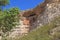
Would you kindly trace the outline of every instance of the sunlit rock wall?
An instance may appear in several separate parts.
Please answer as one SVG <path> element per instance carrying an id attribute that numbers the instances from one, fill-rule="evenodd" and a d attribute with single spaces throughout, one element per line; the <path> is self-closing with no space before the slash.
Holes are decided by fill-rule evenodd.
<path id="1" fill-rule="evenodd" d="M 19 33 L 19 35 L 25 35 L 30 32 L 32 30 L 39 27 L 39 26 L 42 26 L 52 21 L 52 20 L 54 20 L 55 17 L 60 16 L 60 0 L 45 0 L 46 1 L 40 4 L 36 7 L 30 10 L 27 10 L 22 12 L 22 11 L 20 15 L 21 15 L 21 19 L 20 19 L 20 26 L 18 26 L 19 28 L 16 29 L 19 29 L 17 32 L 18 32 L 18 33 L 15 33 L 18 34 Z M 11 33 L 15 32 L 16 30 Z M 15 34 L 12 34 L 12 35 L 15 35 Z M 20 30 L 20 31 L 19 30 Z"/>

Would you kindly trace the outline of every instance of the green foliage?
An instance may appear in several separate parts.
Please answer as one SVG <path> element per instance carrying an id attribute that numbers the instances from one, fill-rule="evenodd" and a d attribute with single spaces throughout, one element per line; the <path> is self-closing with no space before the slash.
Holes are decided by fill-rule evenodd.
<path id="1" fill-rule="evenodd" d="M 0 6 L 4 6 L 8 4 L 9 2 L 9 0 L 0 0 Z"/>
<path id="2" fill-rule="evenodd" d="M 5 5 L 9 4 L 9 0 L 0 0 L 0 12 L 2 10 L 2 6 L 7 6 Z"/>
<path id="3" fill-rule="evenodd" d="M 9 31 L 18 24 L 19 18 L 18 16 L 19 12 L 18 8 L 12 8 L 8 10 L 5 10 L 3 13 L 1 10 L 0 15 L 0 28 L 4 33 L 8 31 Z"/>

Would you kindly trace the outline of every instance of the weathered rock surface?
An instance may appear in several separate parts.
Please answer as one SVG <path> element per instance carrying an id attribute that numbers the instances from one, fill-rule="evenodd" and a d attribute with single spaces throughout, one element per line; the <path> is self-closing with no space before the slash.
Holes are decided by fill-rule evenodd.
<path id="1" fill-rule="evenodd" d="M 30 10 L 28 10 L 21 12 L 21 13 L 20 26 L 19 24 L 18 28 L 14 29 L 14 31 L 10 33 L 11 38 L 12 37 L 18 35 L 24 35 L 31 31 L 33 29 L 38 27 L 39 26 L 45 25 L 46 24 L 52 21 L 53 20 L 55 19 L 53 18 L 60 16 L 60 0 L 44 0 L 46 1 L 42 3 L 35 8 Z M 19 30 L 20 30 L 20 31 L 19 32 Z"/>

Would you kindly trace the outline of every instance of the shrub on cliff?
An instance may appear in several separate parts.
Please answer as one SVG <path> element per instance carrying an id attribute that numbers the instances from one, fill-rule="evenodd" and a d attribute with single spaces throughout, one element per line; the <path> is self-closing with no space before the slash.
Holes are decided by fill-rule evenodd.
<path id="1" fill-rule="evenodd" d="M 4 33 L 10 30 L 14 27 L 15 27 L 19 20 L 18 13 L 19 15 L 19 11 L 18 8 L 11 8 L 11 9 L 3 11 L 0 12 L 0 28 Z"/>

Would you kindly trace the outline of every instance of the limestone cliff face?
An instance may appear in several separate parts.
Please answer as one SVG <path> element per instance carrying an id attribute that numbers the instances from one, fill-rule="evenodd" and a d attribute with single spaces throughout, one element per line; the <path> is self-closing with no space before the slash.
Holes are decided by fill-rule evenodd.
<path id="1" fill-rule="evenodd" d="M 38 28 L 38 26 L 41 26 L 46 24 L 52 21 L 52 19 L 53 21 L 55 17 L 60 16 L 60 0 L 45 0 L 45 1 L 36 7 L 30 10 L 22 11 L 20 15 L 21 15 L 20 24 L 21 24 L 18 29 L 21 31 L 17 31 L 19 33 L 16 33 L 16 34 L 20 33 L 18 34 L 20 35 L 26 34 L 35 28 Z M 17 30 L 13 31 L 14 32 Z M 12 33 L 12 35 L 13 35 L 13 34 Z M 10 36 L 11 36 L 11 35 L 10 34 Z"/>
<path id="2" fill-rule="evenodd" d="M 36 28 L 39 24 L 39 26 L 42 25 L 49 23 L 51 21 L 56 17 L 60 15 L 60 0 L 44 0 L 46 1 L 42 3 L 35 8 L 34 9 L 23 12 L 23 17 L 24 17 L 29 20 L 30 20 L 30 27 L 31 29 Z M 25 16 L 25 14 L 26 14 L 26 15 Z"/>
<path id="3" fill-rule="evenodd" d="M 50 2 L 49 0 L 44 1 L 46 2 L 46 6 L 44 8 L 46 9 L 40 14 L 40 16 L 38 17 L 38 19 L 41 19 L 39 21 L 41 21 L 40 23 L 45 24 L 53 20 L 54 18 L 60 15 L 60 3 L 59 0 L 51 0 Z M 41 16 L 41 15 L 43 15 Z"/>

